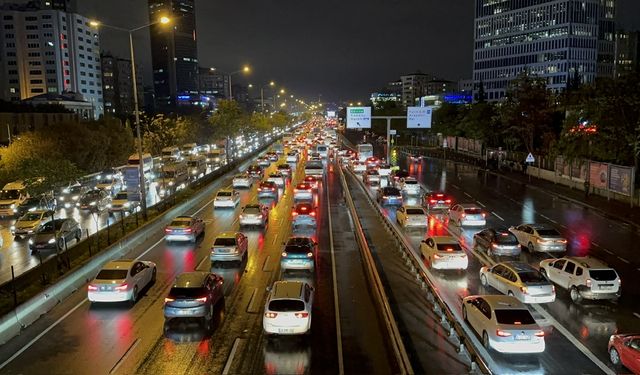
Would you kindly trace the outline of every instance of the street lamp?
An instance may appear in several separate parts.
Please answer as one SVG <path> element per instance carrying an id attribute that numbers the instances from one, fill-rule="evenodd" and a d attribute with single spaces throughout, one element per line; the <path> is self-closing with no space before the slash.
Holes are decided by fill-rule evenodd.
<path id="1" fill-rule="evenodd" d="M 222 73 L 228 75 L 229 79 L 229 100 L 233 100 L 232 95 L 232 76 L 240 73 L 247 74 L 251 72 L 251 68 L 247 65 L 244 65 L 242 69 L 229 73 Z"/>
<path id="2" fill-rule="evenodd" d="M 146 188 L 144 174 L 143 157 L 142 142 L 140 128 L 139 108 L 137 84 L 135 58 L 133 40 L 133 32 L 144 29 L 156 24 L 169 24 L 172 20 L 164 15 L 156 21 L 133 29 L 128 29 L 110 25 L 103 24 L 95 20 L 89 22 L 91 26 L 97 28 L 101 26 L 112 29 L 129 33 L 129 39 L 131 62 L 132 84 L 133 89 L 134 109 L 136 128 L 138 160 L 139 185 L 142 214 L 144 219 L 147 220 Z"/>
<path id="3" fill-rule="evenodd" d="M 269 87 L 273 87 L 275 86 L 275 82 L 274 81 L 270 81 L 268 84 L 262 85 L 260 86 L 261 104 L 261 111 L 264 112 L 264 88 Z M 254 86 L 251 84 L 249 84 L 249 88 L 251 88 Z"/>

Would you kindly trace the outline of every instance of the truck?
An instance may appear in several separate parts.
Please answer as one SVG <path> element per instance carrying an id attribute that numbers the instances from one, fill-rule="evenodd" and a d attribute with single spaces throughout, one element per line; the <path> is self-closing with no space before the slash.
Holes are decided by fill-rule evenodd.
<path id="1" fill-rule="evenodd" d="M 18 181 L 7 183 L 0 192 L 0 217 L 12 217 L 16 215 L 18 206 L 30 196 L 26 189 L 28 185 L 22 180 Z"/>
<path id="2" fill-rule="evenodd" d="M 161 152 L 162 156 L 162 160 L 164 163 L 168 163 L 177 161 L 181 159 L 181 155 L 180 150 L 178 147 L 174 146 L 170 147 L 167 147 L 163 148 Z"/>
<path id="3" fill-rule="evenodd" d="M 163 165 L 161 169 L 160 176 L 157 187 L 159 196 L 164 197 L 170 195 L 179 190 L 183 189 L 187 184 L 189 176 L 187 162 L 174 162 Z"/>
<path id="4" fill-rule="evenodd" d="M 222 148 L 214 148 L 209 151 L 206 156 L 207 163 L 213 168 L 222 166 L 226 164 L 226 154 L 224 149 Z"/>
<path id="5" fill-rule="evenodd" d="M 207 166 L 206 157 L 201 155 L 193 155 L 187 158 L 187 163 L 189 176 L 190 176 L 194 179 L 198 179 L 205 175 L 207 170 Z"/>

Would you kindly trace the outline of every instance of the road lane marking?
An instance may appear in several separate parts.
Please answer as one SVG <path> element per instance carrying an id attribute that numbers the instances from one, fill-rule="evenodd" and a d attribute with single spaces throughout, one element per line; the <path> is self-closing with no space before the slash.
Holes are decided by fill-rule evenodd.
<path id="1" fill-rule="evenodd" d="M 556 224 L 557 224 L 557 221 L 554 220 L 543 214 L 538 214 L 542 217 Z"/>
<path id="2" fill-rule="evenodd" d="M 639 314 L 636 312 L 633 313 L 633 314 L 635 317 L 640 319 L 640 314 Z"/>
<path id="3" fill-rule="evenodd" d="M 237 337 L 234 342 L 230 353 L 222 373 L 222 375 L 226 375 L 229 374 L 234 357 L 241 340 L 241 339 Z"/>
<path id="4" fill-rule="evenodd" d="M 451 186 L 459 190 L 460 190 L 460 187 L 456 186 L 458 185 L 452 184 L 451 185 Z"/>
<path id="5" fill-rule="evenodd" d="M 605 248 L 603 248 L 604 251 L 611 255 L 615 254 L 609 250 Z"/>
<path id="6" fill-rule="evenodd" d="M 618 256 L 616 257 L 625 263 L 627 264 L 631 264 L 629 263 L 631 262 L 622 257 Z"/>
<path id="7" fill-rule="evenodd" d="M 477 201 L 475 202 L 484 208 L 486 208 L 486 204 L 485 206 L 482 202 L 479 201 Z"/>
<path id="8" fill-rule="evenodd" d="M 25 345 L 4 362 L 0 366 L 0 370 L 7 366 L 11 362 L 34 344 L 41 338 L 54 328 L 70 315 L 83 305 L 89 299 L 85 298 L 65 314 L 53 323 L 43 331 Z"/>
<path id="9" fill-rule="evenodd" d="M 466 192 L 464 192 L 465 195 L 470 198 L 473 198 L 471 195 Z"/>
<path id="10" fill-rule="evenodd" d="M 116 373 L 119 368 L 124 362 L 136 346 L 140 343 L 141 339 L 137 338 L 126 351 L 123 356 L 119 359 L 109 373 L 110 374 Z"/>
<path id="11" fill-rule="evenodd" d="M 136 256 L 135 260 L 139 260 L 158 245 L 159 244 L 164 241 L 164 238 L 162 238 L 156 242 L 146 250 L 137 257 Z"/>
<path id="12" fill-rule="evenodd" d="M 268 262 L 270 259 L 270 255 L 268 255 L 265 260 L 263 264 L 262 271 L 265 272 L 267 271 Z"/>
<path id="13" fill-rule="evenodd" d="M 599 244 L 593 241 L 591 242 L 593 246 L 597 247 L 601 247 Z"/>
<path id="14" fill-rule="evenodd" d="M 491 213 L 498 218 L 503 221 L 505 221 L 503 218 L 496 213 L 492 211 Z"/>
<path id="15" fill-rule="evenodd" d="M 195 269 L 195 270 L 199 270 L 204 263 L 209 257 L 205 256 L 198 264 Z"/>
<path id="16" fill-rule="evenodd" d="M 250 313 L 255 312 L 256 312 L 254 308 L 253 309 L 253 305 L 255 302 L 258 290 L 258 288 L 254 288 L 251 295 L 249 302 L 247 306 L 246 312 Z"/>

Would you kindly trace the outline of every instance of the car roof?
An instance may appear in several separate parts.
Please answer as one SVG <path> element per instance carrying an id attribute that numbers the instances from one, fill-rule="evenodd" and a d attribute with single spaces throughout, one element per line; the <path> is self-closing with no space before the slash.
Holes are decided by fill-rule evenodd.
<path id="1" fill-rule="evenodd" d="M 193 219 L 193 217 L 185 215 L 181 215 L 183 216 L 176 216 L 178 217 L 174 218 L 174 221 L 189 221 Z"/>
<path id="2" fill-rule="evenodd" d="M 437 243 L 444 244 L 450 244 L 448 243 L 454 244 L 458 244 L 458 242 L 454 237 L 450 236 L 434 236 L 430 237 Z"/>
<path id="3" fill-rule="evenodd" d="M 223 232 L 218 234 L 216 237 L 217 238 L 235 238 L 236 236 L 236 232 L 228 231 L 227 232 Z"/>
<path id="4" fill-rule="evenodd" d="M 498 309 L 505 310 L 520 310 L 524 309 L 528 311 L 525 305 L 513 296 L 503 295 L 479 295 L 474 297 L 480 297 L 484 299 L 491 306 L 492 310 Z"/>
<path id="5" fill-rule="evenodd" d="M 273 286 L 272 291 L 272 298 L 296 298 L 300 297 L 302 290 L 303 282 L 299 281 L 276 281 Z"/>
<path id="6" fill-rule="evenodd" d="M 173 287 L 182 288 L 188 288 L 201 287 L 210 273 L 202 271 L 196 271 L 192 272 L 186 272 L 181 274 L 176 277 Z"/>
<path id="7" fill-rule="evenodd" d="M 537 269 L 533 267 L 529 264 L 524 262 L 514 261 L 505 261 L 503 262 L 498 263 L 495 265 L 499 265 L 501 264 L 506 266 L 512 269 L 518 273 L 519 272 L 537 271 Z"/>
<path id="8" fill-rule="evenodd" d="M 586 268 L 612 268 L 603 261 L 599 259 L 587 256 L 584 257 L 568 256 L 563 258 L 566 259 L 571 260 L 580 265 Z"/>
<path id="9" fill-rule="evenodd" d="M 462 208 L 467 209 L 475 208 L 479 209 L 480 207 L 478 205 L 471 203 L 462 203 L 464 204 L 459 204 Z"/>
<path id="10" fill-rule="evenodd" d="M 423 211 L 424 213 L 424 208 L 422 206 L 416 205 L 404 205 L 406 206 L 402 206 L 406 209 L 419 209 Z"/>
<path id="11" fill-rule="evenodd" d="M 218 192 L 218 193 L 223 192 L 233 192 L 233 189 L 220 189 Z"/>
<path id="12" fill-rule="evenodd" d="M 129 259 L 120 259 L 116 260 L 113 260 L 105 264 L 102 268 L 102 269 L 115 270 L 122 269 L 126 269 L 128 270 L 133 264 L 137 260 Z"/>

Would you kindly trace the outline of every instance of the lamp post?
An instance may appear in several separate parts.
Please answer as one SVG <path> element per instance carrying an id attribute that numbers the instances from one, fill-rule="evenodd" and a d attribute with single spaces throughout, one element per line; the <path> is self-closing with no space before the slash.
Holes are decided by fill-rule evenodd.
<path id="1" fill-rule="evenodd" d="M 261 104 L 261 112 L 264 112 L 264 88 L 269 87 L 273 87 L 275 86 L 275 82 L 274 81 L 270 81 L 268 84 L 262 85 L 260 86 Z M 253 85 L 251 84 L 249 84 L 249 88 L 253 87 Z"/>
<path id="2" fill-rule="evenodd" d="M 229 100 L 233 100 L 232 93 L 232 76 L 240 73 L 244 73 L 246 74 L 250 73 L 251 69 L 248 65 L 246 65 L 241 69 L 230 73 L 226 73 L 222 72 L 224 74 L 228 76 L 229 78 Z"/>
<path id="3" fill-rule="evenodd" d="M 136 127 L 138 162 L 139 183 L 141 206 L 143 217 L 146 221 L 147 217 L 146 190 L 144 175 L 143 156 L 141 133 L 140 129 L 139 106 L 135 62 L 135 58 L 133 40 L 133 32 L 138 31 L 159 23 L 162 24 L 167 24 L 172 21 L 167 17 L 161 17 L 159 20 L 133 29 L 129 29 L 103 24 L 96 21 L 91 21 L 90 25 L 97 28 L 97 27 L 102 26 L 116 30 L 126 32 L 129 34 L 129 39 L 130 49 L 132 81 L 134 105 L 134 111 Z"/>

